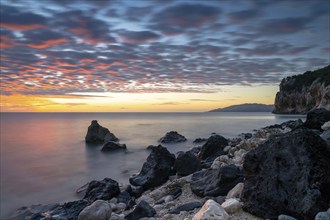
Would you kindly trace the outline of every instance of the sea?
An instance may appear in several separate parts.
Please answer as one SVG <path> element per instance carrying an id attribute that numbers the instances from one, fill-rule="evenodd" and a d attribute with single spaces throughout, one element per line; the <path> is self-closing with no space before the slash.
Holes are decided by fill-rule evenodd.
<path id="1" fill-rule="evenodd" d="M 7 217 L 18 208 L 35 204 L 46 204 L 72 201 L 82 198 L 75 192 L 78 188 L 93 180 L 101 180 L 107 177 L 111 178 L 124 185 L 132 174 L 138 173 L 150 152 L 146 148 L 150 145 L 158 145 L 158 140 L 169 131 L 176 131 L 183 135 L 187 138 L 187 142 L 176 144 L 162 144 L 171 152 L 175 154 L 179 151 L 186 151 L 197 145 L 192 142 L 197 138 L 207 138 L 216 133 L 228 138 L 233 138 L 242 133 L 252 132 L 256 129 L 290 120 L 305 119 L 303 115 L 276 115 L 269 113 L 195 112 L 193 113 L 0 113 L 1 179 L 1 204 L 1 218 Z M 121 143 L 127 145 L 127 152 L 121 151 L 104 153 L 100 151 L 102 144 L 94 145 L 86 144 L 84 140 L 88 128 L 92 120 L 97 120 L 102 126 L 107 128 L 119 138 Z"/>

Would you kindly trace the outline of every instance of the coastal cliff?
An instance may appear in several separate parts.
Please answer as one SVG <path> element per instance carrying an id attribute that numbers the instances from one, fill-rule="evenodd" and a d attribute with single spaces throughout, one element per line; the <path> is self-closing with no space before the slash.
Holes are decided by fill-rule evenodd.
<path id="1" fill-rule="evenodd" d="M 303 74 L 289 77 L 283 79 L 280 84 L 280 91 L 276 94 L 275 101 L 275 107 L 273 113 L 280 114 L 305 114 L 310 111 L 316 109 L 320 108 L 324 108 L 330 111 L 330 65 L 325 67 L 314 71 L 308 71 Z"/>

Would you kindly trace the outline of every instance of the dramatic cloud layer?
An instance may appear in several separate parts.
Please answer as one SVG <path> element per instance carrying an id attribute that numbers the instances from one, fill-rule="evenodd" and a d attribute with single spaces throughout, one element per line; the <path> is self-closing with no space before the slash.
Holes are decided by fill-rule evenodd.
<path id="1" fill-rule="evenodd" d="M 185 92 L 211 93 L 219 91 L 223 85 L 235 85 L 278 84 L 282 77 L 329 65 L 329 0 L 299 1 L 291 0 L 281 1 L 272 0 L 266 1 L 147 1 L 57 1 L 53 0 L 33 1 L 1 0 L 0 34 L 1 42 L 1 94 L 6 95 L 16 94 L 29 95 L 61 95 L 90 94 L 104 92 L 146 93 Z M 203 101 L 203 99 L 190 99 L 196 101 Z"/>

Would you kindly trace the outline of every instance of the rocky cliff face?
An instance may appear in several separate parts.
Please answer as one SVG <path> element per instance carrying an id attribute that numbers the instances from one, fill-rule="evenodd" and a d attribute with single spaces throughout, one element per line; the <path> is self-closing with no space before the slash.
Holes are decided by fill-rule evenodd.
<path id="1" fill-rule="evenodd" d="M 275 103 L 275 108 L 273 113 L 284 114 L 306 114 L 308 111 L 320 108 L 324 108 L 330 111 L 330 66 L 311 72 L 307 72 L 304 74 L 283 79 L 280 85 L 280 91 L 276 94 Z"/>

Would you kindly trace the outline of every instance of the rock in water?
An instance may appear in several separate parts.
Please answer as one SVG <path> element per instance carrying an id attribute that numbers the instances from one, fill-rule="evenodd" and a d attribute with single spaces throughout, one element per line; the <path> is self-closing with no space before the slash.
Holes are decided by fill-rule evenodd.
<path id="1" fill-rule="evenodd" d="M 78 216 L 78 220 L 107 220 L 110 218 L 112 211 L 111 207 L 109 203 L 103 200 L 96 200 L 96 201 L 89 206 L 88 206 L 81 211 Z"/>
<path id="2" fill-rule="evenodd" d="M 227 139 L 219 135 L 212 135 L 202 147 L 199 154 L 199 158 L 203 160 L 208 158 L 212 158 L 213 160 L 217 157 L 221 155 L 225 154 L 224 149 L 228 144 L 228 143 Z"/>
<path id="3" fill-rule="evenodd" d="M 132 185 L 137 186 L 142 186 L 145 191 L 149 189 L 160 185 L 166 182 L 171 174 L 173 174 L 173 168 L 175 160 L 175 156 L 169 152 L 166 148 L 159 145 L 157 148 L 153 148 L 145 163 L 143 164 L 142 169 L 138 175 L 130 178 L 129 180 Z"/>
<path id="4" fill-rule="evenodd" d="M 110 200 L 110 199 L 119 195 L 120 191 L 118 182 L 109 178 L 106 178 L 101 181 L 98 181 L 94 180 L 89 183 L 84 199 L 87 199 L 88 201 L 103 200 Z"/>
<path id="5" fill-rule="evenodd" d="M 223 208 L 217 203 L 213 200 L 209 199 L 210 200 L 207 200 L 201 209 L 194 215 L 193 220 L 229 220 L 230 218 L 229 216 Z"/>
<path id="6" fill-rule="evenodd" d="M 313 219 L 319 211 L 327 209 L 330 202 L 330 153 L 327 149 L 326 143 L 315 133 L 311 130 L 305 129 L 298 129 L 291 132 L 271 137 L 269 140 L 247 153 L 243 164 L 245 180 L 241 199 L 244 202 L 243 209 L 257 216 L 265 218 L 276 219 L 279 214 L 286 214 L 301 219 Z"/>
<path id="7" fill-rule="evenodd" d="M 316 109 L 312 111 L 308 112 L 305 124 L 304 125 L 305 127 L 313 129 L 317 129 L 321 131 L 323 131 L 322 130 L 321 126 L 325 124 L 323 123 L 330 121 L 330 111 L 322 108 L 320 109 Z"/>
<path id="8" fill-rule="evenodd" d="M 201 197 L 210 196 L 216 197 L 217 196 L 226 196 L 229 190 L 236 186 L 238 183 L 243 181 L 243 173 L 239 168 L 234 165 L 227 165 L 216 169 L 209 169 L 200 171 L 193 174 L 191 180 L 191 188 L 192 192 Z"/>
<path id="9" fill-rule="evenodd" d="M 150 206 L 146 201 L 142 200 L 135 208 L 134 210 L 125 217 L 125 219 L 132 220 L 137 220 L 141 218 L 148 217 L 152 217 L 156 215 L 156 213 L 155 209 Z"/>
<path id="10" fill-rule="evenodd" d="M 108 141 L 108 142 L 104 144 L 101 150 L 102 151 L 106 152 L 109 151 L 122 150 L 126 150 L 127 148 L 125 144 L 121 144 L 117 142 L 112 141 Z"/>
<path id="11" fill-rule="evenodd" d="M 85 142 L 88 143 L 95 144 L 102 143 L 110 141 L 118 141 L 119 139 L 112 133 L 106 128 L 98 124 L 97 120 L 93 120 L 88 128 L 88 130 L 85 138 Z"/>
<path id="12" fill-rule="evenodd" d="M 175 131 L 171 131 L 167 133 L 166 134 L 166 135 L 158 140 L 160 141 L 158 142 L 163 143 L 174 143 L 185 142 L 187 139 L 182 135 Z"/>
<path id="13" fill-rule="evenodd" d="M 179 153 L 174 165 L 175 170 L 176 170 L 178 175 L 182 176 L 186 176 L 191 174 L 201 169 L 201 166 L 199 158 L 196 156 L 190 151 L 186 152 L 181 152 Z"/>

